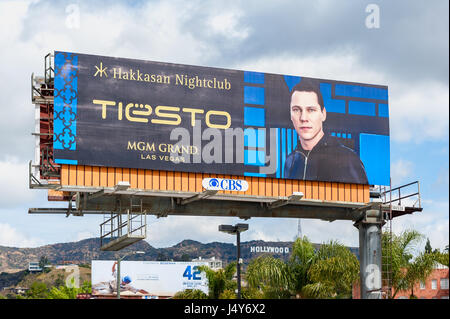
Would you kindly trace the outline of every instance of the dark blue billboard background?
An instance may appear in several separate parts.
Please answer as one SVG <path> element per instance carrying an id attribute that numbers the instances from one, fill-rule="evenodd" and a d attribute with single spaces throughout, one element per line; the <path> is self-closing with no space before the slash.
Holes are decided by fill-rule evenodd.
<path id="1" fill-rule="evenodd" d="M 290 108 L 292 90 L 297 85 L 310 79 L 301 77 L 116 58 L 55 51 L 54 148 L 55 163 L 210 173 L 235 175 L 300 179 L 380 185 L 389 185 L 390 169 L 388 90 L 385 86 L 316 79 L 326 112 L 326 119 L 323 123 L 324 138 L 309 153 L 302 150 L 299 135 L 293 125 Z M 353 153 L 360 162 L 366 179 L 352 179 L 353 173 L 347 170 Z M 232 144 L 226 144 L 224 131 L 241 128 L 244 136 L 235 137 Z M 178 140 L 170 139 L 176 128 L 189 134 L 189 142 L 176 144 Z M 243 146 L 241 156 L 238 144 Z"/>

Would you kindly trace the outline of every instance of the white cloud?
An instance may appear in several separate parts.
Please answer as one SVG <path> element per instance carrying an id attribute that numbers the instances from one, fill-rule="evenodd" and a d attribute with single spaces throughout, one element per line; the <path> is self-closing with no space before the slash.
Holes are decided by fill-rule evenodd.
<path id="1" fill-rule="evenodd" d="M 207 25 L 211 30 L 211 32 L 229 39 L 234 39 L 243 40 L 247 38 L 249 34 L 249 29 L 245 27 L 239 25 L 239 20 L 242 16 L 242 12 L 237 11 L 223 11 L 215 15 L 210 16 L 207 21 Z"/>
<path id="2" fill-rule="evenodd" d="M 88 231 L 83 231 L 76 234 L 76 240 L 74 241 L 79 241 L 90 238 L 96 237 L 99 235 Z"/>
<path id="3" fill-rule="evenodd" d="M 17 158 L 10 157 L 0 161 L 0 175 L 1 179 L 0 188 L 0 205 L 4 208 L 12 207 L 21 205 L 25 202 L 31 201 L 37 197 L 37 193 L 28 188 L 28 163 L 21 161 Z"/>
<path id="4" fill-rule="evenodd" d="M 448 138 L 449 120 L 449 86 L 438 82 L 421 83 L 410 85 L 406 83 L 395 83 L 389 87 L 390 123 L 391 135 L 394 140 L 401 142 L 408 142 L 419 143 L 434 140 L 444 140 Z"/>
<path id="5" fill-rule="evenodd" d="M 232 67 L 239 69 L 270 73 L 291 75 L 309 77 L 326 79 L 358 82 L 385 85 L 386 81 L 384 75 L 364 65 L 360 60 L 356 52 L 351 49 L 342 49 L 342 50 L 327 54 L 308 56 L 285 54 L 281 54 L 276 56 L 264 57 L 240 62 Z"/>
<path id="6" fill-rule="evenodd" d="M 37 247 L 44 244 L 41 240 L 35 238 L 31 238 L 28 236 L 23 234 L 19 231 L 8 224 L 0 223 L 0 246 L 19 247 L 23 248 L 30 247 Z"/>
<path id="7" fill-rule="evenodd" d="M 391 167 L 390 171 L 391 173 L 392 185 L 399 185 L 406 179 L 408 179 L 413 171 L 414 165 L 411 161 L 400 159 L 395 162 L 391 163 Z"/>

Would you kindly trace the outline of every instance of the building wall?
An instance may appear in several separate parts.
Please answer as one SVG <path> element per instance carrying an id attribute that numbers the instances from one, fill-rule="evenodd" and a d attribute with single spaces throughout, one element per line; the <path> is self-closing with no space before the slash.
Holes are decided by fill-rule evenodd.
<path id="1" fill-rule="evenodd" d="M 441 286 L 441 279 L 449 279 L 449 271 L 448 267 L 444 268 L 440 267 L 435 269 L 427 279 L 425 283 L 425 288 L 423 289 L 420 288 L 420 284 L 417 284 L 414 288 L 414 294 L 417 298 L 422 299 L 442 299 L 449 297 L 449 289 L 443 289 Z M 361 299 L 359 281 L 353 285 L 352 292 L 352 299 Z M 410 290 L 408 291 L 399 291 L 395 297 L 395 299 L 409 299 L 411 292 Z M 432 289 L 432 280 L 436 280 L 437 284 L 436 289 Z"/>
<path id="2" fill-rule="evenodd" d="M 414 294 L 417 298 L 422 299 L 441 299 L 443 296 L 448 298 L 449 294 L 449 289 L 442 289 L 440 279 L 443 278 L 449 279 L 449 268 L 446 269 L 434 269 L 432 273 L 428 278 L 425 283 L 425 289 L 421 289 L 418 283 L 414 288 Z M 409 298 L 411 291 L 401 291 L 396 295 L 396 299 Z M 432 280 L 436 280 L 437 284 L 436 289 L 432 289 Z"/>

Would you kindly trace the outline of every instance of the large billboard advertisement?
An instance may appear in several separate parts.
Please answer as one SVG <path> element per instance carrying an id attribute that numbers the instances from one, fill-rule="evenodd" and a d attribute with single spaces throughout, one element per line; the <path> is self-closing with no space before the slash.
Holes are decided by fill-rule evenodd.
<path id="1" fill-rule="evenodd" d="M 208 282 L 205 275 L 198 270 L 198 266 L 208 265 L 208 262 L 180 262 L 146 261 L 122 261 L 120 264 L 120 294 L 131 296 L 151 296 L 166 297 L 173 296 L 178 292 L 187 289 L 199 289 L 208 295 Z M 117 294 L 117 262 L 112 260 L 93 260 L 91 269 L 92 295 L 112 295 Z"/>
<path id="2" fill-rule="evenodd" d="M 386 86 L 265 73 L 166 63 L 62 52 L 55 52 L 54 135 L 54 155 L 56 163 L 231 175 L 266 177 L 318 181 L 378 185 L 389 185 L 390 169 L 390 156 L 388 90 Z"/>

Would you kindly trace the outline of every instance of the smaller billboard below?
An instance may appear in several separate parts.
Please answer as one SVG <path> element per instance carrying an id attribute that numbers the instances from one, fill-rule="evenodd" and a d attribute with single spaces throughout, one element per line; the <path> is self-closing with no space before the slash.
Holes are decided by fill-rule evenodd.
<path id="1" fill-rule="evenodd" d="M 168 297 L 173 296 L 178 292 L 187 289 L 199 289 L 208 295 L 208 282 L 205 275 L 198 270 L 199 266 L 208 265 L 208 262 L 178 262 L 156 261 L 122 261 L 120 264 L 120 294 L 124 296 L 149 296 Z M 93 260 L 91 278 L 93 295 L 117 295 L 117 262 L 113 260 Z"/>

